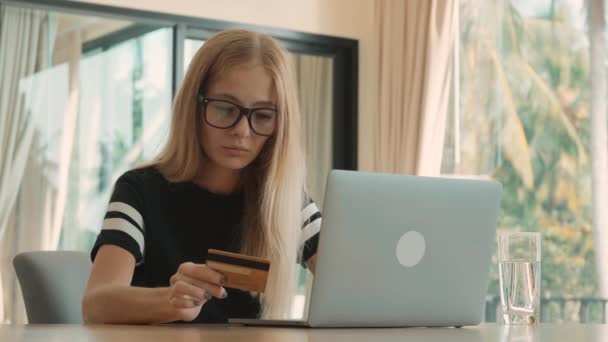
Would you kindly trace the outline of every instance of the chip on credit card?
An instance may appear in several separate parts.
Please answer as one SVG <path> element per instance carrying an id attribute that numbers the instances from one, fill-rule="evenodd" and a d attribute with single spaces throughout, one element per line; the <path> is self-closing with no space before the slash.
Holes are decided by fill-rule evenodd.
<path id="1" fill-rule="evenodd" d="M 210 268 L 222 274 L 225 278 L 226 282 L 224 287 L 240 289 L 240 290 L 257 292 L 261 293 L 265 291 L 269 269 L 270 269 L 270 261 L 267 259 L 213 249 L 209 249 L 206 264 Z"/>

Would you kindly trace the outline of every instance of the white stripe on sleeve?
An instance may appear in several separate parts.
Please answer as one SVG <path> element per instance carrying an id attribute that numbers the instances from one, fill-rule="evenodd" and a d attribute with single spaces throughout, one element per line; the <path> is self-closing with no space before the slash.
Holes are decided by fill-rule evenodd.
<path id="1" fill-rule="evenodd" d="M 302 214 L 302 225 L 314 214 L 317 212 L 319 212 L 319 210 L 314 202 L 312 203 L 311 203 L 303 209 Z"/>
<path id="2" fill-rule="evenodd" d="M 303 244 L 316 234 L 320 232 L 322 218 L 319 217 L 319 218 L 314 221 L 310 223 L 305 227 L 303 228 L 301 236 L 301 243 Z"/>
<path id="3" fill-rule="evenodd" d="M 102 227 L 102 230 L 116 230 L 121 231 L 127 234 L 135 240 L 139 246 L 142 256 L 144 253 L 144 237 L 142 232 L 135 226 L 130 222 L 122 218 L 109 218 L 104 220 Z"/>
<path id="4" fill-rule="evenodd" d="M 128 216 L 132 219 L 139 225 L 142 230 L 144 230 L 143 218 L 141 214 L 134 208 L 130 205 L 126 203 L 122 202 L 113 202 L 108 205 L 107 211 L 109 212 L 113 211 L 122 213 Z"/>

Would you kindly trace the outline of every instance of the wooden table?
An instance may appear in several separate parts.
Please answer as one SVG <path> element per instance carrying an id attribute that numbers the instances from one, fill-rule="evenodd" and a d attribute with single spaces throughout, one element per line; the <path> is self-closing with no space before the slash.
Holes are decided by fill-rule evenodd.
<path id="1" fill-rule="evenodd" d="M 575 341 L 608 341 L 608 325 L 554 324 L 542 324 L 534 327 L 522 326 L 512 326 L 508 327 L 492 324 L 485 324 L 477 327 L 453 328 L 416 328 L 382 329 L 297 329 L 275 328 L 252 328 L 236 326 L 218 325 L 142 326 L 98 325 L 0 325 L 0 342 L 39 341 L 51 342 L 58 341 L 109 341 L 113 342 L 132 341 L 157 341 L 180 342 L 203 341 L 224 341 L 277 342 L 281 341 L 314 342 L 330 341 L 335 342 L 357 342 L 370 341 L 374 342 L 441 341 L 465 342 L 488 341 L 513 342 L 534 341 L 570 342 Z"/>

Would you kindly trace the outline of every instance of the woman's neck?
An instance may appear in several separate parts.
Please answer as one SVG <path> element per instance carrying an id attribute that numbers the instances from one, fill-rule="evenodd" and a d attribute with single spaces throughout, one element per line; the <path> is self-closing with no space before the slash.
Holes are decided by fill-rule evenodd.
<path id="1" fill-rule="evenodd" d="M 210 162 L 205 165 L 195 181 L 196 184 L 214 193 L 232 193 L 237 189 L 240 178 L 241 170 L 233 170 L 222 167 L 214 163 Z"/>

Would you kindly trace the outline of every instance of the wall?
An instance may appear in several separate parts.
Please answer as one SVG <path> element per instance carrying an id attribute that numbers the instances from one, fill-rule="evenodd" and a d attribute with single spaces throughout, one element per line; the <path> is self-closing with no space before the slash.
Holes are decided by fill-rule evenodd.
<path id="1" fill-rule="evenodd" d="M 349 38 L 359 40 L 359 169 L 371 169 L 372 161 L 371 151 L 366 148 L 372 144 L 366 143 L 371 137 L 370 124 L 375 114 L 376 94 L 373 87 L 375 77 L 376 55 L 373 47 L 374 35 L 374 8 L 375 0 L 215 0 L 129 0 L 78 0 L 83 2 L 137 9 L 181 15 L 240 22 L 291 30 Z"/>
<path id="2" fill-rule="evenodd" d="M 154 11 L 182 15 L 234 21 L 314 33 L 319 33 L 358 39 L 361 35 L 361 20 L 368 15 L 367 9 L 372 2 L 367 0 L 225 0 L 220 1 L 214 0 L 174 0 L 170 1 L 162 0 L 78 0 L 84 2 Z"/>

